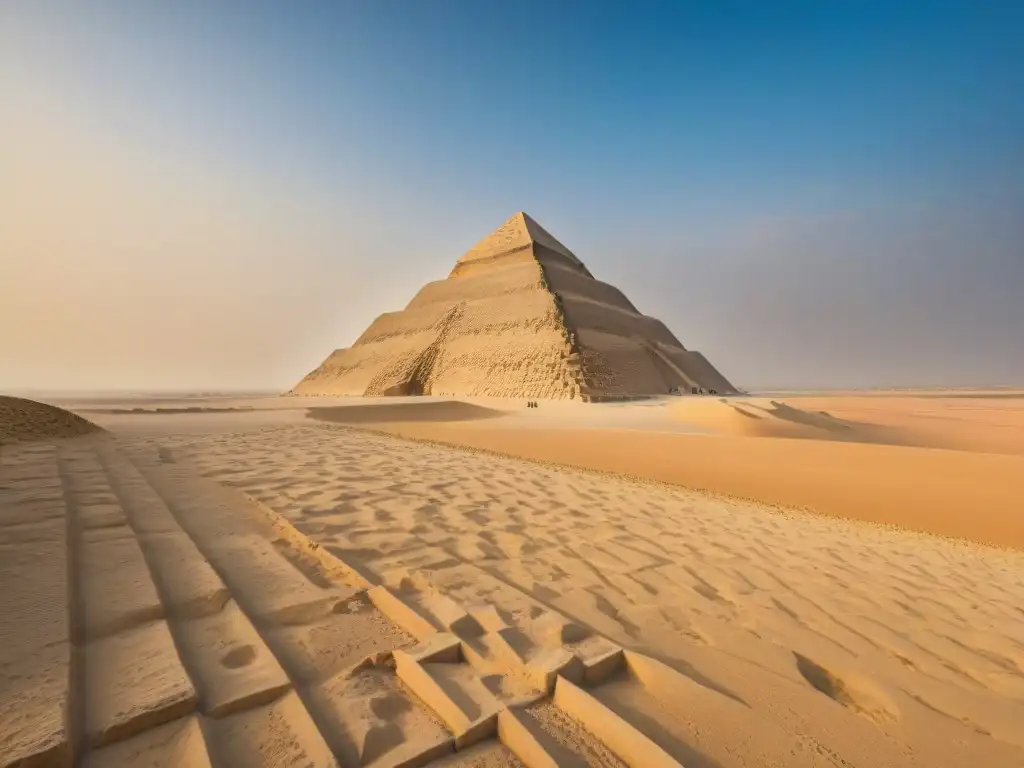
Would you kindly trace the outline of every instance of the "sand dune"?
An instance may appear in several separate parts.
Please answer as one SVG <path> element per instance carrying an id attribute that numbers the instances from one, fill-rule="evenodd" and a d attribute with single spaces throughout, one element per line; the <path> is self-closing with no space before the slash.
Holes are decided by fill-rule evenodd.
<path id="1" fill-rule="evenodd" d="M 320 414 L 361 426 L 300 420 L 306 404 L 287 409 L 275 401 L 244 413 L 106 414 L 102 423 L 116 435 L 11 443 L 0 450 L 0 765 L 156 766 L 794 766 L 845 765 L 1012 766 L 1024 764 L 1024 555 L 899 530 L 776 510 L 688 490 L 397 439 L 364 428 L 429 433 L 526 453 L 543 449 L 586 465 L 604 458 L 620 470 L 642 469 L 749 483 L 806 488 L 892 515 L 921 497 L 898 500 L 900 472 L 931 478 L 932 504 L 955 499 L 971 512 L 950 515 L 946 525 L 985 522 L 993 536 L 1013 537 L 1012 514 L 999 521 L 998 481 L 1008 481 L 1024 458 L 822 439 L 675 434 L 657 426 L 682 423 L 674 403 L 558 411 L 568 429 L 542 426 L 551 409 L 428 401 L 326 409 Z M 759 417 L 825 433 L 859 429 L 852 417 L 796 414 L 770 402 L 744 406 Z M 602 412 L 642 429 L 580 427 Z M 707 427 L 718 419 L 724 432 L 733 416 L 705 400 Z M 921 519 L 944 519 L 939 505 Z"/>
<path id="2" fill-rule="evenodd" d="M 898 396 L 872 395 L 832 397 L 793 397 L 786 400 L 794 406 L 805 410 L 824 409 L 837 418 L 857 420 L 886 426 L 899 431 L 913 444 L 962 451 L 1024 455 L 1024 392 L 947 392 L 943 393 L 915 393 Z"/>
<path id="3" fill-rule="evenodd" d="M 840 764 L 901 765 L 1016 765 L 1024 759 L 1018 727 L 1024 690 L 1021 556 L 835 520 L 779 514 L 746 502 L 708 499 L 700 494 L 402 441 L 340 427 L 314 424 L 227 436 L 156 437 L 131 441 L 137 462 L 169 450 L 177 463 L 248 494 L 367 581 L 388 590 L 370 596 L 376 606 L 436 655 L 416 672 L 406 652 L 394 654 L 397 671 L 424 702 L 447 692 L 434 711 L 459 745 L 460 734 L 495 733 L 522 764 L 532 765 L 530 751 L 515 742 L 525 731 L 554 755 L 567 744 L 578 764 L 747 766 Z M 461 643 L 461 663 L 453 665 L 452 635 Z M 495 765 L 512 759 L 493 745 Z"/>
<path id="4" fill-rule="evenodd" d="M 751 398 L 727 399 L 672 399 L 660 409 L 638 406 L 583 406 L 579 408 L 614 408 L 623 415 L 629 408 L 657 414 L 631 428 L 629 419 L 621 416 L 616 423 L 583 430 L 587 422 L 602 424 L 600 414 L 568 420 L 550 403 L 530 420 L 515 417 L 470 423 L 388 422 L 361 425 L 408 438 L 430 441 L 560 465 L 636 477 L 819 513 L 959 538 L 996 546 L 1024 549 L 1024 521 L 1019 500 L 1024 497 L 1024 455 L 1013 455 L 1013 437 L 999 437 L 1001 425 L 986 432 L 988 412 L 977 407 L 974 421 L 946 420 L 942 429 L 923 427 L 899 408 L 914 408 L 910 400 L 892 410 L 901 415 L 889 421 L 855 420 L 841 398 L 831 402 L 823 398 L 798 408 L 785 402 Z M 934 448 L 929 444 L 989 447 L 1000 438 L 1003 454 Z M 689 434 L 665 428 L 672 424 L 695 426 L 707 434 Z M 1005 420 L 1024 419 L 1024 399 Z"/>
<path id="5" fill-rule="evenodd" d="M 1020 513 L 1020 499 L 1024 497 L 1024 458 L 904 447 L 795 439 L 752 439 L 619 430 L 533 429 L 529 430 L 436 424 L 380 424 L 379 429 L 410 438 L 433 441 L 552 464 L 624 475 L 834 516 L 965 539 L 994 546 L 1024 549 L 1024 518 Z"/>
<path id="6" fill-rule="evenodd" d="M 176 445 L 131 444 L 127 455 L 110 439 L 7 449 L 0 476 L 0 604 L 5 642 L 0 651 L 0 765 L 189 766 L 485 765 L 490 766 L 677 764 L 661 746 L 637 737 L 629 723 L 601 706 L 581 685 L 594 686 L 653 660 L 633 654 L 554 612 L 533 615 L 543 635 L 528 637 L 497 606 L 463 605 L 411 574 L 396 581 L 377 578 L 362 560 L 308 537 L 260 499 L 200 477 Z M 603 729 L 619 735 L 610 746 L 593 734 Z"/>
<path id="7" fill-rule="evenodd" d="M 988 453 L 1024 454 L 1024 394 L 991 392 L 955 393 L 912 393 L 897 395 L 788 396 L 783 400 L 764 398 L 687 399 L 673 407 L 675 417 L 719 435 L 817 439 L 880 443 Z"/>
<path id="8" fill-rule="evenodd" d="M 77 436 L 97 431 L 100 428 L 83 418 L 60 408 L 31 400 L 0 395 L 0 442 L 44 439 Z"/>
<path id="9" fill-rule="evenodd" d="M 756 437 L 776 437 L 895 444 L 907 444 L 911 439 L 909 435 L 892 426 L 840 418 L 828 411 L 815 411 L 797 407 L 786 402 L 764 398 L 724 398 L 718 399 L 686 398 L 672 408 L 674 417 L 717 435 Z"/>

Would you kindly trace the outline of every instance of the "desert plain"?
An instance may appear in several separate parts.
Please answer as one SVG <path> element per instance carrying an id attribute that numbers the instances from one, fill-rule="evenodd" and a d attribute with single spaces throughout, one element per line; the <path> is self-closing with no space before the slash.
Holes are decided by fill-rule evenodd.
<path id="1" fill-rule="evenodd" d="M 99 428 L 50 409 L 0 400 L 0 766 L 689 766 L 1023 766 L 1024 753 L 1024 392 L 1001 390 L 677 396 L 613 403 L 424 397 L 133 396 L 49 398 Z"/>

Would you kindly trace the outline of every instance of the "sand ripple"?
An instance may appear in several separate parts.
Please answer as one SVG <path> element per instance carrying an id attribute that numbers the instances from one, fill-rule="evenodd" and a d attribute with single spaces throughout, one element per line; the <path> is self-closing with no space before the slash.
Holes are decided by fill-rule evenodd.
<path id="1" fill-rule="evenodd" d="M 906 532 L 768 510 L 755 504 L 709 498 L 700 494 L 415 443 L 319 424 L 228 436 L 161 438 L 158 444 L 199 465 L 207 476 L 249 493 L 373 582 L 433 590 L 467 607 L 491 605 L 505 622 L 536 638 L 547 631 L 572 632 L 563 625 L 546 630 L 543 617 L 558 614 L 584 630 L 659 660 L 689 681 L 685 704 L 673 711 L 674 733 L 658 732 L 659 716 L 633 700 L 628 680 L 601 687 L 600 700 L 674 754 L 690 754 L 692 765 L 733 765 L 1019 765 L 1024 759 L 1024 556 Z"/>

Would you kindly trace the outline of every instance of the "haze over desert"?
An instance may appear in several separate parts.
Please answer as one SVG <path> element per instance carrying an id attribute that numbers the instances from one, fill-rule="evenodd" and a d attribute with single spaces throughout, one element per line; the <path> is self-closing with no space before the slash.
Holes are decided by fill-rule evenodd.
<path id="1" fill-rule="evenodd" d="M 0 618 L 0 768 L 1024 768 L 1024 46 L 1024 2 L 707 2 L 320 0 L 298 3 L 0 1 Z"/>

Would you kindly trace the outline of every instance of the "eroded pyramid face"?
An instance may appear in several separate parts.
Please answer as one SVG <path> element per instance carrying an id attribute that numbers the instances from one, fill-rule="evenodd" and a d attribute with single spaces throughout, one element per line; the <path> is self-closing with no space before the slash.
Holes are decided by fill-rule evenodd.
<path id="1" fill-rule="evenodd" d="M 357 395 L 406 395 L 439 394 L 472 397 L 606 399 L 656 395 L 698 387 L 727 393 L 734 389 L 701 354 L 686 349 L 661 321 L 642 315 L 617 288 L 594 279 L 576 255 L 522 211 L 471 248 L 456 263 L 448 278 L 425 285 L 404 310 L 379 316 L 350 348 L 337 350 L 295 387 L 294 394 Z"/>

